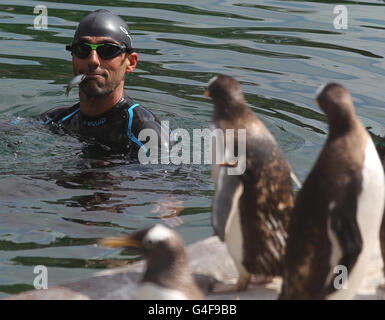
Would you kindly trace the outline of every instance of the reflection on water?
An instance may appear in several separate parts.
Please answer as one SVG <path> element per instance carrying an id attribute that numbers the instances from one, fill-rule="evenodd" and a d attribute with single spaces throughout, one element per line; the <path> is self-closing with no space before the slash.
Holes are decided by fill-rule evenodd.
<path id="1" fill-rule="evenodd" d="M 52 107 L 75 104 L 77 91 L 73 89 L 68 99 L 64 94 L 66 85 L 72 77 L 71 57 L 63 48 L 70 43 L 77 23 L 87 12 L 103 7 L 120 14 L 130 25 L 139 57 L 138 69 L 127 77 L 126 92 L 136 101 L 147 107 L 162 120 L 169 120 L 171 128 L 198 129 L 208 128 L 212 110 L 212 103 L 202 95 L 208 80 L 219 73 L 230 74 L 240 81 L 252 109 L 272 131 L 298 175 L 304 180 L 324 142 L 327 131 L 326 118 L 313 102 L 316 88 L 330 80 L 341 82 L 352 92 L 359 116 L 376 140 L 385 134 L 384 96 L 385 70 L 384 65 L 383 2 L 374 0 L 364 1 L 253 1 L 216 1 L 198 0 L 190 4 L 180 1 L 98 1 L 98 6 L 92 1 L 44 1 L 49 13 L 48 30 L 35 30 L 33 9 L 37 1 L 3 0 L 0 8 L 0 297 L 32 288 L 34 265 L 43 264 L 49 268 L 49 286 L 62 282 L 87 277 L 96 270 L 122 265 L 141 258 L 136 251 L 96 247 L 95 242 L 102 237 L 119 235 L 158 222 L 174 225 L 188 244 L 213 234 L 210 219 L 213 185 L 208 165 L 162 165 L 142 166 L 136 160 L 121 156 L 111 156 L 70 136 L 54 135 L 31 118 Z M 336 4 L 346 4 L 349 14 L 348 30 L 336 30 L 333 26 L 333 9 Z"/>

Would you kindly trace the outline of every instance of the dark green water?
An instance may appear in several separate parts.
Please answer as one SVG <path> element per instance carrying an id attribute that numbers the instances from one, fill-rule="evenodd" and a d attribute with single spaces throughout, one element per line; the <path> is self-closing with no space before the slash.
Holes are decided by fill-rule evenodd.
<path id="1" fill-rule="evenodd" d="M 352 92 L 359 117 L 374 136 L 384 135 L 385 66 L 384 62 L 385 44 L 384 2 L 380 1 L 216 1 L 212 0 L 182 1 L 30 1 L 0 0 L 0 297 L 33 288 L 33 267 L 41 264 L 48 267 L 49 286 L 86 277 L 104 268 L 121 265 L 138 258 L 133 252 L 98 247 L 93 244 L 98 238 L 122 234 L 161 221 L 160 215 L 172 214 L 173 207 L 184 207 L 180 214 L 184 223 L 176 228 L 188 244 L 211 235 L 210 214 L 213 189 L 209 166 L 144 166 L 119 158 L 103 161 L 85 157 L 80 143 L 74 138 L 54 135 L 35 123 L 11 124 L 18 117 L 29 119 L 50 108 L 61 105 L 70 105 L 76 102 L 76 89 L 67 98 L 64 94 L 66 84 L 72 77 L 71 55 L 63 49 L 71 40 L 77 23 L 87 12 L 103 7 L 120 14 L 130 25 L 139 57 L 138 67 L 126 80 L 126 90 L 129 95 L 152 111 L 162 120 L 169 120 L 171 128 L 208 128 L 213 106 L 202 94 L 209 79 L 219 73 L 230 74 L 241 82 L 251 107 L 273 133 L 301 179 L 305 178 L 325 141 L 327 130 L 325 118 L 313 101 L 317 87 L 328 81 L 340 81 Z M 41 3 L 48 8 L 48 30 L 35 30 L 33 8 Z M 348 29 L 335 30 L 333 9 L 336 4 L 344 4 L 348 10 Z"/>

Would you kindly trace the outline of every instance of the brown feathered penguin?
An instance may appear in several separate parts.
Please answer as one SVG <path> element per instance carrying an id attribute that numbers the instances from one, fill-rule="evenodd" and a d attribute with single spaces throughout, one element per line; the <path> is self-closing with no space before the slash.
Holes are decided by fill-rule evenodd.
<path id="1" fill-rule="evenodd" d="M 271 133 L 252 111 L 248 106 L 240 85 L 234 78 L 224 75 L 219 75 L 209 82 L 205 95 L 211 97 L 214 104 L 214 111 L 212 119 L 213 129 L 222 131 L 225 137 L 228 130 L 234 130 L 234 140 L 235 152 L 238 156 L 237 161 L 229 157 L 229 152 L 227 148 L 229 141 L 225 141 L 226 148 L 223 149 L 223 163 L 213 163 L 212 172 L 216 190 L 213 204 L 212 221 L 215 232 L 221 240 L 225 242 L 239 273 L 239 278 L 235 287 L 217 287 L 216 291 L 246 290 L 252 274 L 268 281 L 272 276 L 281 275 L 286 242 L 289 218 L 293 205 L 293 189 L 290 169 L 285 157 Z M 243 143 L 246 147 L 244 151 L 236 149 Z M 244 167 L 237 173 L 233 170 L 238 166 Z"/>
<path id="2" fill-rule="evenodd" d="M 384 208 L 384 174 L 379 158 L 372 140 L 355 113 L 351 95 L 341 84 L 330 83 L 320 89 L 315 100 L 327 115 L 329 126 L 329 134 L 320 154 L 297 197 L 291 219 L 285 261 L 285 267 L 281 299 L 352 299 L 356 292 L 365 274 L 372 250 L 379 237 L 379 230 Z"/>
<path id="3" fill-rule="evenodd" d="M 106 238 L 99 243 L 104 246 L 115 247 L 136 247 L 141 249 L 144 255 L 146 262 L 146 269 L 138 289 L 137 299 L 144 300 L 192 300 L 203 299 L 203 294 L 196 284 L 189 270 L 188 261 L 183 242 L 179 235 L 173 230 L 163 225 L 158 224 L 149 228 L 137 231 L 124 237 L 116 238 Z"/>

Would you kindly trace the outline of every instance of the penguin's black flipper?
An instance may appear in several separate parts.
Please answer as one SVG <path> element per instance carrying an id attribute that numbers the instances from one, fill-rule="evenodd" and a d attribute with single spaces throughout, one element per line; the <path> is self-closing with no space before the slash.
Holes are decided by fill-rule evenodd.
<path id="1" fill-rule="evenodd" d="M 377 143 L 376 144 L 376 149 L 377 151 L 383 166 L 384 168 L 385 166 L 385 137 L 381 137 L 379 142 Z"/>
<path id="2" fill-rule="evenodd" d="M 217 187 L 214 199 L 212 217 L 212 224 L 216 235 L 224 242 L 225 236 L 225 231 L 227 222 L 229 217 L 232 210 L 238 210 L 238 201 L 243 189 L 243 185 L 240 179 L 240 175 L 227 175 L 227 167 L 220 167 L 218 177 Z"/>
<path id="3" fill-rule="evenodd" d="M 338 201 L 338 203 L 331 203 L 330 214 L 330 226 L 337 239 L 342 252 L 342 255 L 338 262 L 334 265 L 332 264 L 331 274 L 336 265 L 345 266 L 349 274 L 351 272 L 356 262 L 363 247 L 363 242 L 357 219 L 357 215 L 358 205 L 357 200 L 361 191 L 360 187 L 362 184 L 362 179 L 357 177 L 354 182 L 354 180 L 346 187 L 346 191 L 342 197 Z M 326 290 L 326 295 L 336 291 L 333 280 L 331 280 Z"/>

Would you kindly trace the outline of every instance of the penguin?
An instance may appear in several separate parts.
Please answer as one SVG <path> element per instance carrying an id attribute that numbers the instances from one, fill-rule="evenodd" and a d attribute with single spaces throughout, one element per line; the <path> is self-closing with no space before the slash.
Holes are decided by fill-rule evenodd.
<path id="1" fill-rule="evenodd" d="M 383 166 L 384 168 L 385 166 L 385 137 L 381 137 L 379 142 L 376 144 L 376 148 L 378 153 Z"/>
<path id="2" fill-rule="evenodd" d="M 352 299 L 360 285 L 369 262 L 371 251 L 379 237 L 379 230 L 384 208 L 384 173 L 373 142 L 365 128 L 355 114 L 352 98 L 347 89 L 336 83 L 329 83 L 317 91 L 316 102 L 327 116 L 329 131 L 326 141 L 312 169 L 298 194 L 291 217 L 284 266 L 283 284 L 279 299 L 310 299 L 314 300 L 329 299 Z"/>
<path id="3" fill-rule="evenodd" d="M 385 208 L 382 223 L 380 229 L 380 244 L 381 252 L 383 260 L 383 271 L 385 276 Z M 385 170 L 385 137 L 382 137 L 378 143 L 376 144 L 376 148 L 383 166 L 384 172 Z M 380 287 L 385 290 L 385 283 L 383 283 Z"/>
<path id="4" fill-rule="evenodd" d="M 105 238 L 99 242 L 100 245 L 112 247 L 136 247 L 142 249 L 146 263 L 146 269 L 143 277 L 139 285 L 137 300 L 200 300 L 204 298 L 203 294 L 195 282 L 189 270 L 188 260 L 183 241 L 179 235 L 173 230 L 161 224 L 156 225 L 135 232 L 124 237 L 114 238 Z"/>
<path id="5" fill-rule="evenodd" d="M 237 161 L 233 161 L 227 148 L 230 141 L 224 141 L 223 156 L 224 161 L 212 161 L 212 174 L 215 186 L 215 192 L 212 211 L 212 223 L 215 234 L 224 242 L 240 276 L 235 285 L 217 284 L 212 291 L 219 292 L 226 292 L 246 290 L 252 277 L 259 283 L 268 283 L 273 277 L 282 274 L 284 256 L 290 213 L 294 205 L 293 186 L 291 180 L 291 171 L 284 155 L 273 136 L 263 123 L 252 111 L 247 104 L 240 84 L 232 76 L 218 75 L 209 81 L 205 94 L 213 100 L 214 110 L 212 118 L 212 131 L 219 130 L 225 137 L 225 132 L 234 130 L 234 151 L 238 156 Z M 236 174 L 230 173 L 229 169 L 234 169 L 241 164 L 245 168 Z M 238 149 L 240 139 L 244 139 L 245 147 L 244 153 Z M 242 129 L 245 134 L 243 138 L 240 133 Z"/>

